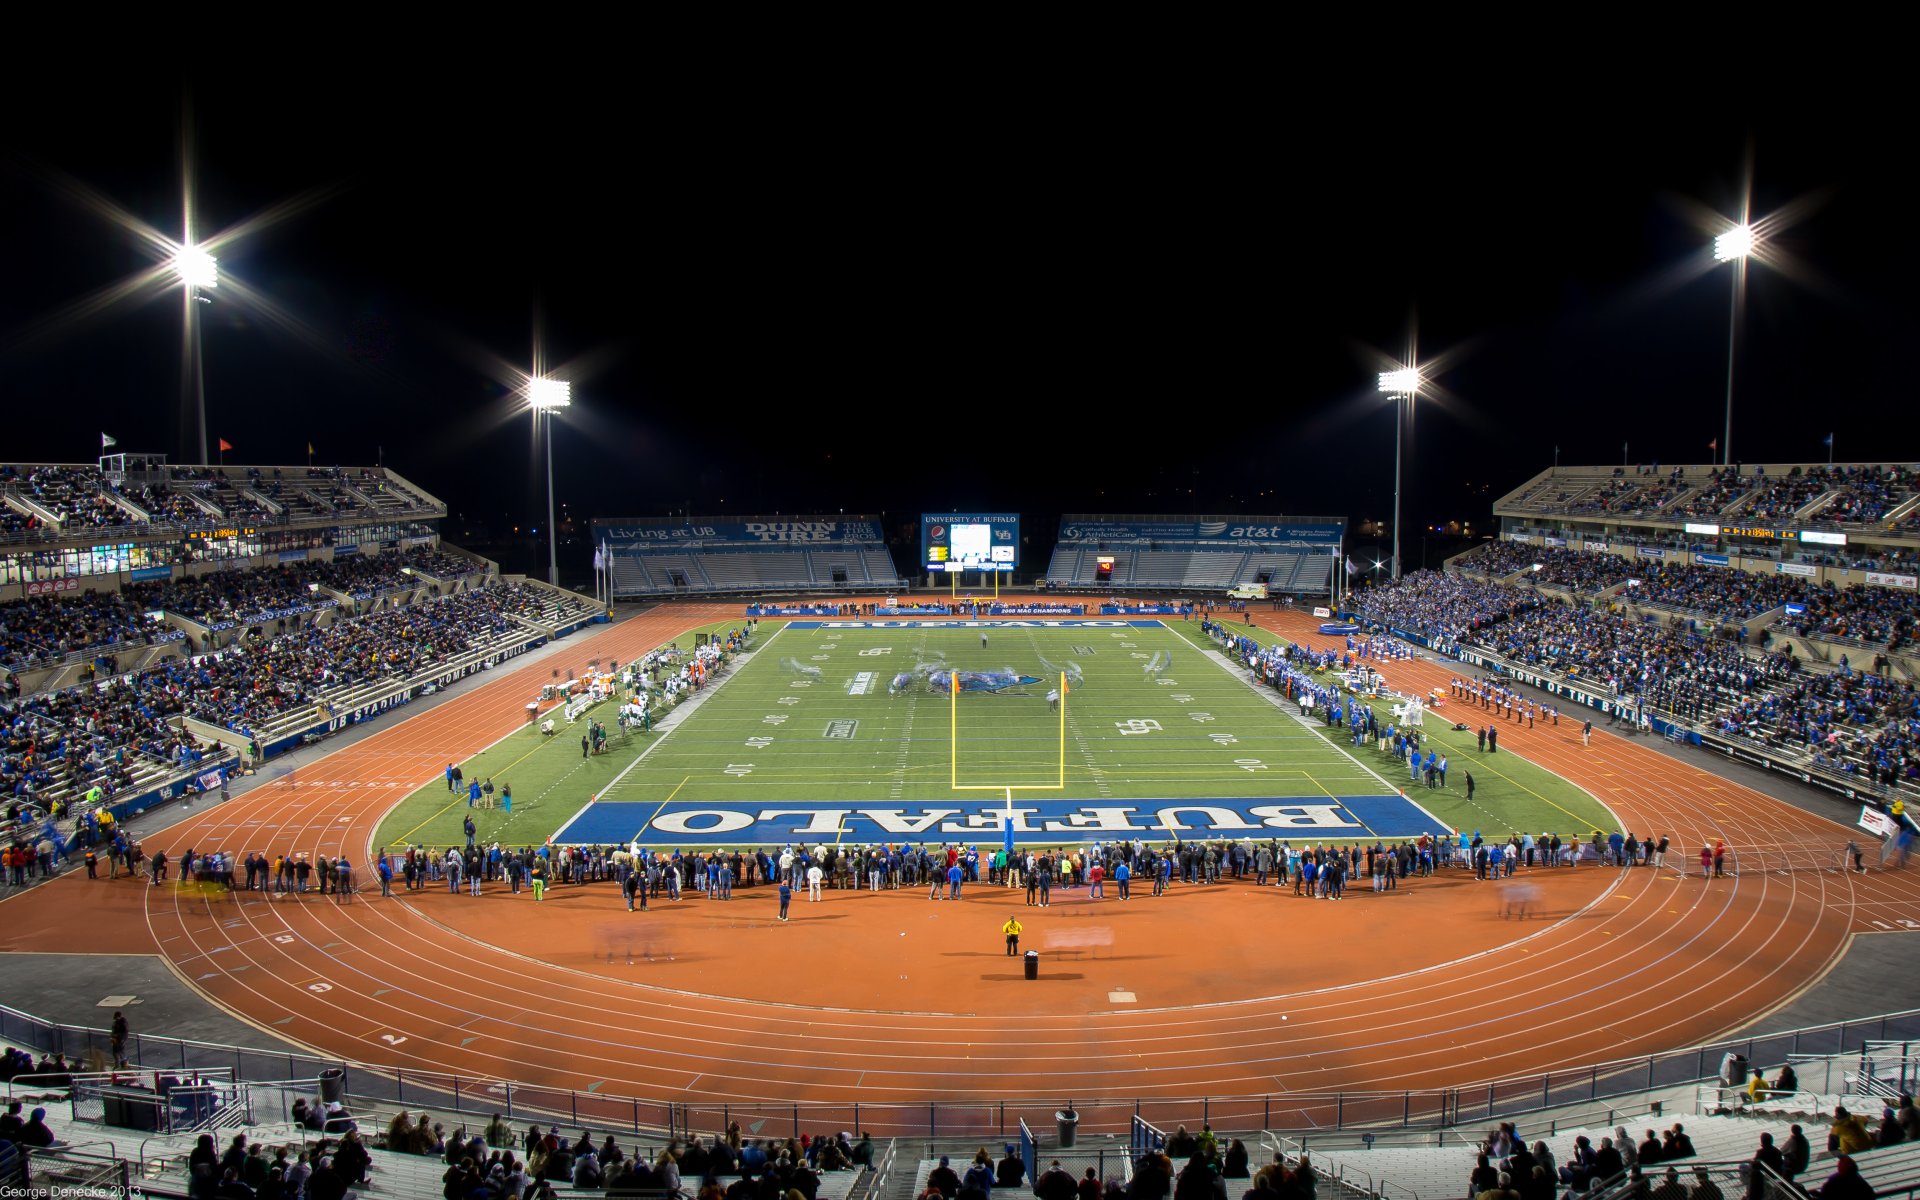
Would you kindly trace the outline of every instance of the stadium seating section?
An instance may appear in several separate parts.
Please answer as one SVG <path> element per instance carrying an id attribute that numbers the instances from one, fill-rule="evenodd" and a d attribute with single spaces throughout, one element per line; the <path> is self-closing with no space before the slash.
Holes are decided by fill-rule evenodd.
<path id="1" fill-rule="evenodd" d="M 1827 771 L 1883 786 L 1920 784 L 1920 699 L 1911 680 L 1862 672 L 1869 663 L 1886 670 L 1891 655 L 1910 650 L 1920 597 L 1910 591 L 1862 585 L 1843 591 L 1799 577 L 1756 575 L 1720 567 L 1664 564 L 1641 589 L 1621 587 L 1604 603 L 1593 602 L 1594 586 L 1617 577 L 1621 560 L 1605 553 L 1566 551 L 1542 555 L 1539 547 L 1494 545 L 1456 560 L 1453 572 L 1413 572 L 1397 582 L 1353 594 L 1352 607 L 1367 619 L 1424 636 L 1440 647 L 1471 646 L 1519 666 L 1605 694 L 1638 700 L 1648 708 Z M 1748 643 L 1721 621 L 1763 624 L 1819 642 L 1849 634 L 1867 646 L 1858 664 L 1843 656 L 1824 664 Z M 1785 618 L 1786 603 L 1806 604 L 1805 614 Z"/>
<path id="2" fill-rule="evenodd" d="M 444 506 L 382 468 L 328 468 L 168 467 L 161 482 L 112 479 L 102 467 L 90 465 L 0 465 L 0 540 L 49 540 L 81 533 L 154 526 L 187 529 L 219 523 L 260 527 L 338 520 L 343 514 L 361 518 L 423 519 L 446 515 Z"/>
<path id="3" fill-rule="evenodd" d="M 696 543 L 678 542 L 656 548 L 616 546 L 612 558 L 613 592 L 620 597 L 711 594 L 755 595 L 772 592 L 884 592 L 905 586 L 886 546 L 878 541 L 835 541 L 807 545 L 716 542 L 709 540 Z"/>
<path id="4" fill-rule="evenodd" d="M 1649 524 L 1717 521 L 1738 522 L 1780 528 L 1805 528 L 1862 531 L 1920 525 L 1920 476 L 1910 464 L 1871 465 L 1768 464 L 1728 468 L 1703 465 L 1664 467 L 1560 467 L 1530 480 L 1495 504 L 1500 515 L 1597 519 L 1608 518 Z"/>
<path id="5" fill-rule="evenodd" d="M 202 762 L 225 753 L 177 720 L 188 716 L 266 745 L 339 713 L 348 712 L 454 668 L 515 651 L 591 619 L 602 611 L 597 602 L 538 583 L 489 581 L 490 586 L 413 597 L 411 602 L 354 615 L 335 607 L 332 618 L 273 632 L 261 626 L 227 648 L 194 657 L 170 655 L 145 669 L 54 692 L 22 696 L 11 690 L 0 711 L 7 738 L 0 752 L 0 788 L 10 797 L 50 804 L 100 785 L 110 800 L 197 773 Z M 70 640 L 124 631 L 113 622 L 139 618 L 139 604 L 127 610 L 121 597 L 85 595 L 58 602 L 94 615 L 75 625 L 40 597 L 4 606 L 9 624 L 67 619 Z M 229 605 L 273 604 L 307 591 L 300 577 L 276 570 L 266 582 L 222 576 L 216 602 Z M 183 606 L 207 603 L 210 590 L 197 585 L 182 589 Z M 310 573 L 324 575 L 332 564 L 315 564 Z M 282 609 L 248 613 L 252 621 Z"/>
<path id="6" fill-rule="evenodd" d="M 1163 543 L 1085 542 L 1057 542 L 1045 579 L 1054 587 L 1168 590 L 1219 593 L 1233 587 L 1265 582 L 1271 594 L 1327 594 L 1335 561 L 1332 554 L 1235 544 L 1210 543 L 1169 547 Z M 1098 577 L 1099 558 L 1114 559 L 1109 580 L 1103 581 Z"/>

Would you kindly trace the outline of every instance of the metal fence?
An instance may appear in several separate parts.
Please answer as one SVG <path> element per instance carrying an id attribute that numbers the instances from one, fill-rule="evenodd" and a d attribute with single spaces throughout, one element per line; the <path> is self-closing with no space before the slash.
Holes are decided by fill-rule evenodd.
<path id="1" fill-rule="evenodd" d="M 310 1055 L 137 1034 L 129 1037 L 128 1058 L 145 1069 L 205 1073 L 228 1071 L 237 1082 L 268 1083 L 317 1079 L 323 1070 L 344 1069 L 349 1094 L 363 1103 L 410 1105 L 481 1115 L 528 1116 L 638 1134 L 719 1134 L 738 1124 L 747 1136 L 780 1137 L 844 1130 L 871 1132 L 876 1137 L 1013 1140 L 1023 1119 L 1036 1129 L 1049 1129 L 1062 1097 L 973 1102 L 930 1099 L 920 1103 L 711 1101 L 665 1096 L 622 1096 Z M 1859 1053 L 1875 1042 L 1920 1040 L 1920 1008 L 1863 1019 L 1734 1038 L 1672 1051 L 1459 1087 L 1381 1092 L 1272 1093 L 1246 1096 L 1075 1098 L 1082 1135 L 1130 1137 L 1137 1117 L 1160 1129 L 1207 1124 L 1226 1130 L 1325 1131 L 1335 1129 L 1432 1128 L 1604 1100 L 1712 1079 L 1729 1051 L 1769 1070 L 1795 1056 Z M 82 1070 L 111 1067 L 110 1036 L 103 1030 L 51 1022 L 0 1005 L 0 1041 L 44 1053 L 63 1053 Z"/>

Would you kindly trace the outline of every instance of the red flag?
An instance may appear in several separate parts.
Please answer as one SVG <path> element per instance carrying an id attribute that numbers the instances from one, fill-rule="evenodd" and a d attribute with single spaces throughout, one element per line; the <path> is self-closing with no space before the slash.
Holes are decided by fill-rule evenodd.
<path id="1" fill-rule="evenodd" d="M 1718 441 L 1717 438 L 1709 442 L 1709 449 L 1718 451 Z"/>
<path id="2" fill-rule="evenodd" d="M 218 448 L 220 452 L 226 452 L 234 449 L 233 445 L 223 438 L 218 440 Z"/>

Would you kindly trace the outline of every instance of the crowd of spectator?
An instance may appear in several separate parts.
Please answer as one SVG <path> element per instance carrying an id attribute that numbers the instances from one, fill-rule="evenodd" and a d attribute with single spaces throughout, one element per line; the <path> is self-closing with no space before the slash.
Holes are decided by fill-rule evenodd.
<path id="1" fill-rule="evenodd" d="M 1724 735 L 1754 741 L 1771 750 L 1804 754 L 1814 766 L 1884 785 L 1920 781 L 1920 696 L 1911 684 L 1853 670 L 1844 657 L 1834 673 L 1811 674 L 1788 652 L 1758 653 L 1727 632 L 1702 631 L 1683 618 L 1651 619 L 1616 605 L 1606 609 L 1545 601 L 1531 590 L 1417 571 L 1398 582 L 1354 594 L 1354 608 L 1369 620 L 1474 644 L 1509 661 L 1684 720 L 1709 723 Z M 1904 639 L 1912 627 L 1914 594 L 1893 589 L 1859 588 L 1840 593 L 1796 578 L 1792 581 L 1831 607 L 1811 607 L 1799 628 L 1832 634 L 1837 628 Z M 1679 568 L 1709 572 L 1716 583 L 1696 585 L 1690 596 L 1723 584 L 1724 569 Z"/>
<path id="2" fill-rule="evenodd" d="M 224 571 L 157 583 L 137 584 L 124 589 L 125 602 L 138 610 L 162 610 L 188 618 L 217 631 L 244 624 L 252 624 L 333 605 L 333 598 L 312 592 L 313 571 L 299 567 L 281 566 L 247 571 Z"/>
<path id="3" fill-rule="evenodd" d="M 1920 596 L 1913 591 L 1867 586 L 1837 590 L 1828 585 L 1815 589 L 1799 603 L 1806 604 L 1806 612 L 1789 618 L 1789 624 L 1804 636 L 1851 639 L 1874 645 L 1885 643 L 1889 652 L 1899 651 L 1913 641 L 1916 610 L 1920 610 Z"/>
<path id="4" fill-rule="evenodd" d="M 212 467 L 170 466 L 165 484 L 136 484 L 113 478 L 94 465 L 61 465 L 27 468 L 0 464 L 0 488 L 17 494 L 53 514 L 65 529 L 106 529 L 145 524 L 202 525 L 212 516 L 194 497 L 216 506 L 226 519 L 251 525 L 282 524 L 287 516 L 241 492 L 242 478 Z M 382 471 L 363 467 L 355 476 L 340 468 L 309 468 L 305 477 L 287 481 L 280 469 L 249 468 L 243 483 L 299 516 L 325 509 L 348 512 L 365 507 L 347 487 L 382 497 L 382 509 L 397 511 L 426 506 L 425 498 L 388 480 Z M 0 503 L 0 532 L 23 534 L 51 528 L 34 515 Z M 121 497 L 148 516 L 140 517 L 116 498 Z"/>
<path id="5" fill-rule="evenodd" d="M 133 766 L 142 758 L 174 768 L 188 767 L 200 760 L 209 748 L 167 721 L 183 710 L 166 696 L 146 694 L 120 679 L 0 703 L 0 722 L 7 730 L 5 749 L 0 751 L 0 785 L 11 798 L 26 800 L 45 795 L 64 785 L 75 796 L 95 785 L 109 796 L 129 786 L 137 776 Z"/>
<path id="6" fill-rule="evenodd" d="M 338 622 L 326 628 L 306 627 L 268 638 L 254 639 L 216 654 L 173 660 L 137 677 L 133 686 L 142 692 L 184 698 L 185 711 L 199 719 L 250 734 L 273 725 L 289 713 L 314 705 L 327 693 L 384 679 L 403 679 L 489 643 L 512 629 L 511 623 L 491 610 L 484 591 L 458 594 Z"/>
<path id="7" fill-rule="evenodd" d="M 1697 518 L 1717 516 L 1739 498 L 1755 486 L 1752 480 L 1741 477 L 1734 466 L 1710 470 L 1708 481 L 1678 505 L 1675 511 L 1678 515 Z"/>
<path id="8" fill-rule="evenodd" d="M 1623 477 L 1614 477 L 1599 487 L 1591 490 L 1570 501 L 1566 507 L 1566 511 L 1573 514 L 1607 513 L 1614 510 L 1640 490 L 1635 482 Z"/>
<path id="9" fill-rule="evenodd" d="M 485 569 L 481 561 L 432 547 L 408 551 L 405 556 L 408 565 L 435 578 L 454 578 L 473 574 Z"/>
<path id="10" fill-rule="evenodd" d="M 1716 724 L 1723 733 L 1760 742 L 1772 749 L 1796 749 L 1810 754 L 1815 765 L 1844 774 L 1858 774 L 1881 786 L 1920 780 L 1920 698 L 1912 684 L 1845 669 L 1822 675 L 1800 675 L 1792 687 L 1769 695 L 1747 699 L 1723 715 Z"/>
<path id="11" fill-rule="evenodd" d="M 30 798 L 63 786 L 75 794 L 97 784 L 110 796 L 134 783 L 141 759 L 178 769 L 191 768 L 209 749 L 169 721 L 183 714 L 254 737 L 298 710 L 324 705 L 342 690 L 381 680 L 399 680 L 425 673 L 465 653 L 503 643 L 520 628 L 502 613 L 503 602 L 488 589 L 478 589 L 319 627 L 309 626 L 273 636 L 253 636 L 214 654 L 170 658 L 141 672 L 21 699 L 15 691 L 0 709 L 0 787 L 11 797 Z"/>
<path id="12" fill-rule="evenodd" d="M 1568 548 L 1496 541 L 1488 543 L 1458 564 L 1463 569 L 1501 578 L 1519 571 L 1530 571 L 1527 579 L 1536 584 L 1560 586 L 1578 592 L 1596 592 L 1624 581 L 1633 569 L 1628 560 L 1608 553 L 1575 551 Z"/>
<path id="13" fill-rule="evenodd" d="M 1716 621 L 1737 622 L 1748 620 L 1788 603 L 1803 602 L 1817 586 L 1803 577 L 1786 574 L 1762 574 L 1729 567 L 1671 562 L 1648 563 L 1640 572 L 1638 586 L 1629 589 L 1628 598 L 1639 604 L 1650 604 L 1703 614 Z"/>
<path id="14" fill-rule="evenodd" d="M 1518 589 L 1449 573 L 1421 571 L 1410 573 L 1395 583 L 1353 594 L 1354 607 L 1378 624 L 1415 631 L 1438 643 L 1474 640 L 1469 636 L 1543 603 L 1531 589 Z"/>
<path id="15" fill-rule="evenodd" d="M 16 671 L 55 665 L 76 655 L 96 653 L 122 643 L 154 644 L 184 637 L 179 631 L 146 615 L 156 611 L 174 613 L 218 631 L 268 622 L 334 606 L 337 599 L 312 585 L 339 590 L 361 600 L 384 591 L 417 587 L 420 583 L 408 570 L 424 571 L 439 577 L 466 575 L 485 569 L 478 561 L 427 546 L 397 554 L 347 557 L 340 560 L 205 574 L 167 581 L 133 584 L 118 592 L 69 591 L 0 602 L 0 665 Z"/>
<path id="16" fill-rule="evenodd" d="M 16 672 L 56 664 L 75 654 L 92 653 L 119 644 L 134 642 L 150 644 L 182 636 L 172 628 L 147 620 L 138 602 L 118 594 L 87 591 L 56 593 L 0 603 L 0 665 Z"/>

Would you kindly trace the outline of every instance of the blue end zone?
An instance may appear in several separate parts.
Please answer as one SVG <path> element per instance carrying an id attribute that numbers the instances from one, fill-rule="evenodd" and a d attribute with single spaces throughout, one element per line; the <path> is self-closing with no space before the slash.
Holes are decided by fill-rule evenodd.
<path id="1" fill-rule="evenodd" d="M 852 629 L 929 629 L 950 628 L 971 630 L 1005 628 L 1163 628 L 1166 622 L 1156 619 L 1062 619 L 1037 617 L 1030 619 L 1015 620 L 1001 619 L 973 620 L 965 618 L 933 619 L 905 619 L 825 622 L 795 619 L 786 623 L 786 628 L 804 630 L 828 628 L 837 630 Z"/>
<path id="2" fill-rule="evenodd" d="M 943 802 L 836 804 L 816 802 L 593 802 L 554 837 L 561 844 L 639 843 L 662 848 L 697 845 L 749 846 L 836 841 L 857 844 L 907 841 L 1000 843 L 1003 835 L 1004 799 Z M 1109 800 L 1029 799 L 1014 803 L 1016 842 L 1041 845 L 1139 838 L 1146 841 L 1232 839 L 1406 839 L 1449 832 L 1443 823 L 1401 795 L 1296 797 Z"/>

